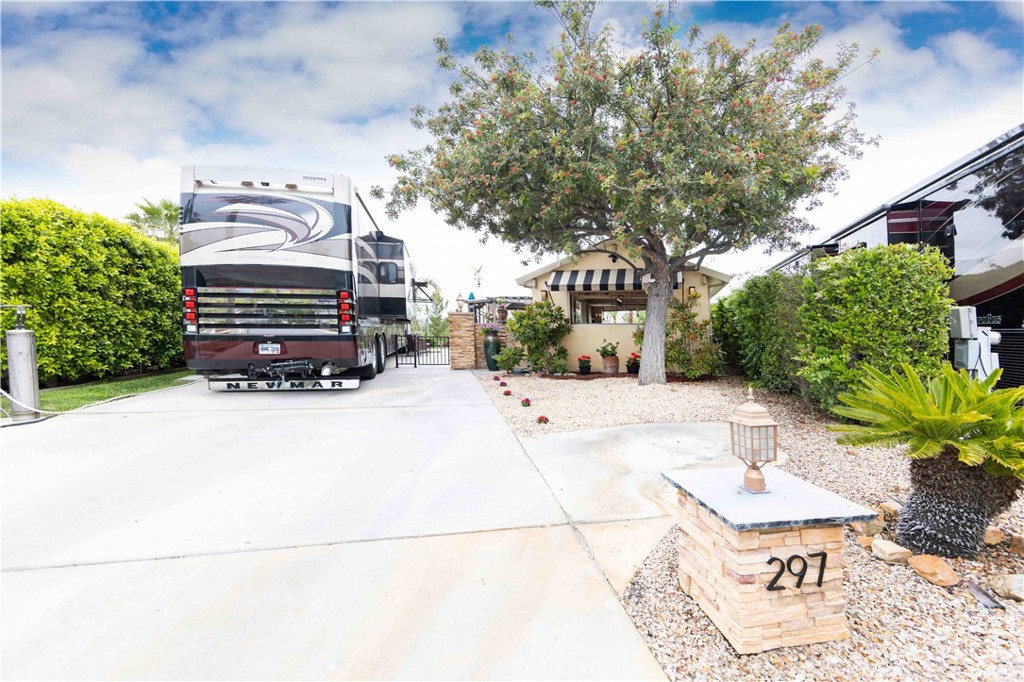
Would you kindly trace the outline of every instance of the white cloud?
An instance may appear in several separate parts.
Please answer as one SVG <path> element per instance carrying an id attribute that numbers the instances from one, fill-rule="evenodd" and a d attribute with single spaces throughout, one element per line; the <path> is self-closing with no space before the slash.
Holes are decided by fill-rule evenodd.
<path id="1" fill-rule="evenodd" d="M 1003 16 L 1018 24 L 1024 24 L 1024 4 L 1019 0 L 997 1 L 995 5 L 999 13 Z"/>

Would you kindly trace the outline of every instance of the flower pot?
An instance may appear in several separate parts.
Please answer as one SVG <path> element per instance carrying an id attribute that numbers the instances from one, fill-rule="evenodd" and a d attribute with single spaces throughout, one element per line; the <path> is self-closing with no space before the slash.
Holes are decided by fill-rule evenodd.
<path id="1" fill-rule="evenodd" d="M 633 365 L 627 364 L 626 369 L 629 374 L 639 374 L 639 364 Z"/>
<path id="2" fill-rule="evenodd" d="M 500 340 L 496 334 L 487 334 L 484 339 L 483 348 L 487 369 L 491 371 L 496 371 L 498 367 L 494 358 L 495 355 L 500 352 L 501 348 Z"/>
<path id="3" fill-rule="evenodd" d="M 579 374 L 582 375 L 588 375 L 591 373 L 591 369 L 590 365 L 585 367 L 581 366 L 579 369 Z"/>
<path id="4" fill-rule="evenodd" d="M 618 356 L 602 357 L 603 367 L 603 372 L 607 374 L 615 374 L 619 373 L 619 360 Z"/>

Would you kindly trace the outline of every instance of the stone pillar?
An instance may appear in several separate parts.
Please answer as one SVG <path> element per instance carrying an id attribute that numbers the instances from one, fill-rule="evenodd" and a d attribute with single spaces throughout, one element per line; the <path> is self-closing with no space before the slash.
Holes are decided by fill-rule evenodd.
<path id="1" fill-rule="evenodd" d="M 450 332 L 450 366 L 452 370 L 473 369 L 477 367 L 477 332 L 473 312 L 449 312 Z M 482 359 L 482 349 L 479 355 Z"/>
<path id="2" fill-rule="evenodd" d="M 754 495 L 741 488 L 745 467 L 678 471 L 666 473 L 664 477 L 678 489 L 680 538 L 679 555 L 679 579 L 681 590 L 695 600 L 739 654 L 757 653 L 775 648 L 842 639 L 848 637 L 842 583 L 843 524 L 875 518 L 878 514 L 775 468 L 765 469 L 767 492 Z"/>

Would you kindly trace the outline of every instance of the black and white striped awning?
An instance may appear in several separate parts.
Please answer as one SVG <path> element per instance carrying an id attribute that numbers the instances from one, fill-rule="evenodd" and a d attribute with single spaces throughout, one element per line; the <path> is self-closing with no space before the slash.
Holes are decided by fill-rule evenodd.
<path id="1" fill-rule="evenodd" d="M 643 287 L 639 271 L 631 268 L 621 269 L 558 270 L 553 271 L 548 281 L 550 291 L 642 291 Z M 680 288 L 683 274 L 679 272 L 674 283 L 674 288 Z"/>

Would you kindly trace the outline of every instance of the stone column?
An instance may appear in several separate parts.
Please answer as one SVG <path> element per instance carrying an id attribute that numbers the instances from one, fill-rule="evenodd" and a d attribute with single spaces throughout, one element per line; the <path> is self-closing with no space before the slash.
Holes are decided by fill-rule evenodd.
<path id="1" fill-rule="evenodd" d="M 695 600 L 739 654 L 756 653 L 775 648 L 847 638 L 842 582 L 843 524 L 876 518 L 877 513 L 772 467 L 764 471 L 768 491 L 754 495 L 741 487 L 745 467 L 678 471 L 664 475 L 678 490 L 680 539 L 679 554 L 679 580 L 682 591 Z"/>
<path id="2" fill-rule="evenodd" d="M 449 312 L 450 332 L 450 366 L 452 370 L 473 369 L 477 367 L 476 335 L 478 337 L 473 312 Z"/>

